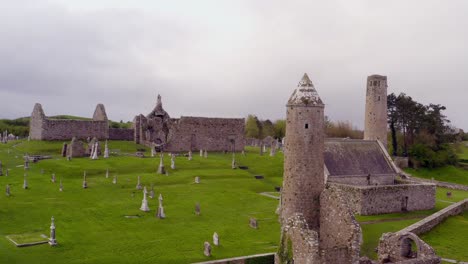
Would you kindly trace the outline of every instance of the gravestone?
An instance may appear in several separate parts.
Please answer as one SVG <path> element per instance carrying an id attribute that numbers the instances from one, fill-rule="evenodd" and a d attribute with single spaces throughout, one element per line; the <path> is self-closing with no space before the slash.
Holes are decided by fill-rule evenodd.
<path id="1" fill-rule="evenodd" d="M 26 156 L 24 164 L 24 169 L 27 170 L 29 169 L 29 158 L 30 157 Z"/>
<path id="2" fill-rule="evenodd" d="M 153 199 L 155 195 L 153 183 L 151 185 L 151 189 L 149 195 L 150 198 Z"/>
<path id="3" fill-rule="evenodd" d="M 6 196 L 10 196 L 11 195 L 10 192 L 10 186 L 8 183 L 6 186 Z"/>
<path id="4" fill-rule="evenodd" d="M 249 225 L 251 228 L 258 229 L 258 223 L 256 219 L 252 217 L 251 219 L 250 217 L 249 224 Z"/>
<path id="5" fill-rule="evenodd" d="M 138 178 L 136 188 L 138 190 L 142 190 L 142 186 L 140 180 L 140 176 L 138 176 Z M 145 191 L 146 193 L 146 188 Z"/>
<path id="6" fill-rule="evenodd" d="M 161 153 L 160 156 L 160 162 L 157 172 L 159 174 L 166 174 L 165 167 L 164 169 L 163 157 L 163 153 Z"/>
<path id="7" fill-rule="evenodd" d="M 200 157 L 203 157 L 203 151 L 204 150 L 200 149 Z"/>
<path id="8" fill-rule="evenodd" d="M 245 155 L 245 151 L 243 149 L 241 153 L 244 157 Z"/>
<path id="9" fill-rule="evenodd" d="M 146 185 L 143 190 L 143 198 L 142 203 L 140 209 L 142 211 L 146 212 L 150 211 L 150 210 L 148 206 L 147 196 L 147 192 Z"/>
<path id="10" fill-rule="evenodd" d="M 106 140 L 105 144 L 105 148 L 103 158 L 109 158 L 109 154 L 108 141 Z"/>
<path id="11" fill-rule="evenodd" d="M 158 198 L 159 202 L 159 206 L 160 204 L 162 207 L 163 203 L 163 198 L 161 193 Z"/>
<path id="12" fill-rule="evenodd" d="M 56 238 L 55 229 L 54 217 L 52 215 L 51 221 L 50 232 L 49 245 L 54 246 L 58 245 L 57 244 Z"/>
<path id="13" fill-rule="evenodd" d="M 263 150 L 263 146 L 264 148 L 263 144 L 261 145 L 260 146 L 260 156 L 263 156 L 264 151 Z"/>
<path id="14" fill-rule="evenodd" d="M 9 175 L 9 169 L 7 168 L 5 168 L 5 176 L 8 177 Z"/>
<path id="15" fill-rule="evenodd" d="M 232 164 L 231 165 L 232 169 L 237 169 L 237 166 L 235 158 L 235 154 L 233 152 L 232 160 Z"/>
<path id="16" fill-rule="evenodd" d="M 78 138 L 74 137 L 73 137 L 70 144 L 68 145 L 67 150 L 67 155 L 66 153 L 67 158 L 69 161 L 74 157 L 81 157 L 86 156 L 86 151 L 83 142 L 76 139 Z"/>
<path id="17" fill-rule="evenodd" d="M 213 243 L 215 246 L 219 246 L 219 237 L 217 233 L 215 232 L 214 231 L 213 238 Z"/>
<path id="18" fill-rule="evenodd" d="M 62 192 L 63 190 L 62 180 L 60 177 L 59 191 Z"/>
<path id="19" fill-rule="evenodd" d="M 211 255 L 211 246 L 209 242 L 204 242 L 204 254 L 206 257 L 210 257 Z"/>
<path id="20" fill-rule="evenodd" d="M 195 213 L 198 217 L 201 213 L 201 210 L 200 205 L 198 202 L 195 206 Z"/>
<path id="21" fill-rule="evenodd" d="M 109 169 L 106 169 L 106 176 L 104 177 L 109 178 Z"/>
<path id="22" fill-rule="evenodd" d="M 62 157 L 66 157 L 67 155 L 67 148 L 68 144 L 67 143 L 63 143 L 61 154 Z"/>
<path id="23" fill-rule="evenodd" d="M 164 219 L 165 218 L 165 214 L 164 209 L 162 205 L 159 205 L 156 217 L 160 219 Z"/>
<path id="24" fill-rule="evenodd" d="M 171 169 L 174 170 L 175 168 L 175 154 L 171 154 Z"/>
<path id="25" fill-rule="evenodd" d="M 155 148 L 154 143 L 151 147 L 151 157 L 155 157 Z"/>
<path id="26" fill-rule="evenodd" d="M 204 158 L 207 158 L 208 157 L 208 153 L 206 149 L 204 152 Z"/>
<path id="27" fill-rule="evenodd" d="M 270 156 L 272 157 L 276 155 L 276 145 L 273 143 L 270 149 Z"/>
<path id="28" fill-rule="evenodd" d="M 200 179 L 199 176 L 196 176 L 195 179 L 195 184 L 199 184 L 200 183 Z"/>
<path id="29" fill-rule="evenodd" d="M 192 159 L 192 151 L 189 151 L 188 154 L 188 160 L 191 161 Z"/>
<path id="30" fill-rule="evenodd" d="M 261 180 L 265 178 L 264 177 L 263 175 L 255 175 L 255 177 L 254 175 L 255 179 Z"/>
<path id="31" fill-rule="evenodd" d="M 117 184 L 117 175 L 114 175 L 112 182 L 113 184 Z"/>
<path id="32" fill-rule="evenodd" d="M 55 183 L 56 182 L 56 178 L 55 173 L 52 173 L 51 180 L 52 183 Z"/>
<path id="33" fill-rule="evenodd" d="M 28 189 L 27 175 L 25 173 L 24 176 L 23 189 Z"/>
<path id="34" fill-rule="evenodd" d="M 94 147 L 94 152 L 92 154 L 92 159 L 94 160 L 98 159 L 98 155 L 99 143 L 100 142 L 96 141 Z"/>
<path id="35" fill-rule="evenodd" d="M 86 179 L 86 171 L 84 171 L 83 180 L 83 184 L 82 185 L 83 189 L 89 188 L 88 187 Z"/>

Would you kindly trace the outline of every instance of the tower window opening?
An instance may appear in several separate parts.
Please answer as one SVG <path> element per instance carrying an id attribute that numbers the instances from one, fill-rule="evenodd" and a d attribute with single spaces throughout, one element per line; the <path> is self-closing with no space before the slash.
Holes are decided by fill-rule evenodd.
<path id="1" fill-rule="evenodd" d="M 309 127 L 308 123 L 305 124 L 305 129 L 308 129 Z"/>
<path id="2" fill-rule="evenodd" d="M 381 99 L 380 95 L 379 97 L 378 95 L 378 101 L 382 100 Z"/>

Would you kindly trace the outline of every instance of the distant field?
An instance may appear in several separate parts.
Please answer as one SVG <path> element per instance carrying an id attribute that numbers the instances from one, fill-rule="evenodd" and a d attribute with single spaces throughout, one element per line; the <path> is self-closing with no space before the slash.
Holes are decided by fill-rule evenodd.
<path id="1" fill-rule="evenodd" d="M 462 152 L 460 153 L 458 153 L 460 159 L 467 160 L 468 160 L 468 141 L 466 141 L 461 144 L 463 144 L 462 148 Z"/>
<path id="2" fill-rule="evenodd" d="M 460 184 L 468 185 L 468 170 L 464 169 L 460 167 L 450 166 L 446 166 L 441 168 L 429 169 L 425 168 L 413 169 L 411 168 L 405 169 L 405 171 L 417 177 L 428 179 L 432 179 L 433 178 L 438 181 L 450 182 Z"/>

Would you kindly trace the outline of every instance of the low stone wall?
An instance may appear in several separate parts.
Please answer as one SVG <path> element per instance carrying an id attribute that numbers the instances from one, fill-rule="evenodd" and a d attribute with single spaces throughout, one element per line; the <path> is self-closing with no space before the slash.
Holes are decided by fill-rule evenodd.
<path id="1" fill-rule="evenodd" d="M 418 183 L 430 183 L 434 184 L 438 187 L 451 189 L 458 190 L 468 191 L 468 186 L 466 185 L 451 183 L 425 179 L 421 178 L 414 177 L 410 174 L 405 172 L 400 173 L 407 179 L 405 180 L 401 180 L 408 183 L 413 183 L 417 182 Z"/>
<path id="2" fill-rule="evenodd" d="M 335 183 L 331 183 L 344 191 L 346 198 L 350 203 L 351 209 L 356 213 L 363 215 L 370 215 L 399 212 L 423 210 L 428 210 L 434 208 L 435 204 L 435 198 L 436 186 L 433 184 L 424 183 L 420 184 L 399 184 L 391 185 L 369 186 L 355 186 Z"/>
<path id="3" fill-rule="evenodd" d="M 466 210 L 468 210 L 468 198 L 466 199 L 451 205 L 425 218 L 420 221 L 401 230 L 402 233 L 409 232 L 419 235 L 425 233 L 429 231 L 442 222 L 447 218 L 451 216 L 458 215 L 462 213 Z"/>
<path id="4" fill-rule="evenodd" d="M 368 176 L 366 175 L 350 176 L 328 176 L 328 182 L 340 183 L 343 184 L 352 185 L 365 186 L 369 184 L 367 183 L 371 183 L 368 185 L 391 185 L 395 183 L 396 174 L 386 174 L 384 175 L 371 175 L 368 181 Z"/>
<path id="5" fill-rule="evenodd" d="M 274 261 L 275 253 L 265 253 L 267 254 L 262 254 L 246 256 L 239 257 L 226 259 L 209 261 L 205 262 L 193 263 L 196 264 L 236 264 L 257 263 L 274 263 Z"/>
<path id="6" fill-rule="evenodd" d="M 134 136 L 135 130 L 133 129 L 114 128 L 113 128 L 109 128 L 109 140 L 119 140 L 132 141 L 134 140 Z"/>

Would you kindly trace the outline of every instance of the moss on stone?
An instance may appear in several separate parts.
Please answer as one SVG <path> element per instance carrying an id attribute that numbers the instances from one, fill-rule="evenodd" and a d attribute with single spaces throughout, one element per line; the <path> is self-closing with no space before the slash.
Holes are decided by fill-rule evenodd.
<path id="1" fill-rule="evenodd" d="M 285 234 L 283 234 L 282 237 L 280 246 L 278 250 L 278 254 L 279 262 L 281 264 L 290 264 L 294 263 L 293 260 L 293 251 L 292 242 L 290 238 Z"/>

